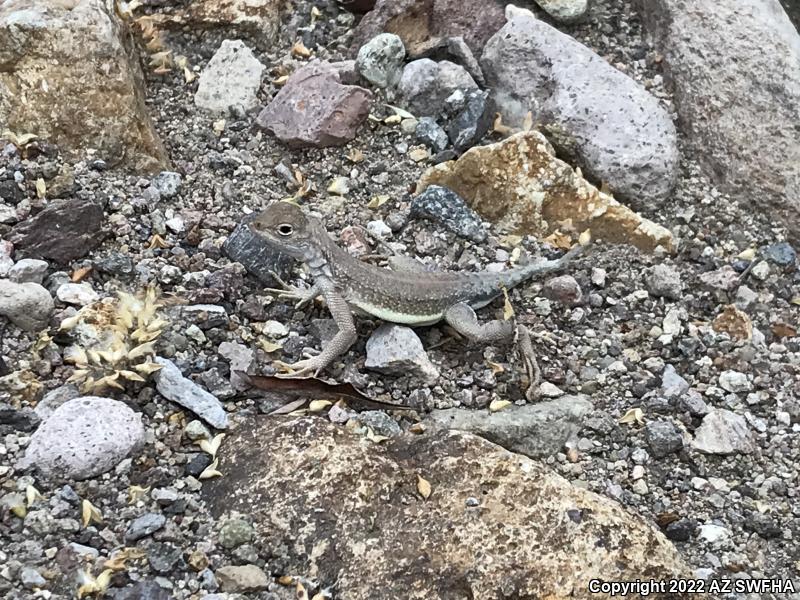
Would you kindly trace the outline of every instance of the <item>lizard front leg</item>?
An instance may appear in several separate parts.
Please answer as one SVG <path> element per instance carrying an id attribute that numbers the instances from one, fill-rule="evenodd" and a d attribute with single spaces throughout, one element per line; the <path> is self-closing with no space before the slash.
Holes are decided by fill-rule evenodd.
<path id="1" fill-rule="evenodd" d="M 264 291 L 270 292 L 276 294 L 278 298 L 286 298 L 297 299 L 298 301 L 295 305 L 295 309 L 301 309 L 321 295 L 323 291 L 319 282 L 315 281 L 311 288 L 307 289 L 302 289 L 291 285 L 280 278 L 278 274 L 274 272 L 270 272 L 273 278 L 277 281 L 281 288 L 264 288 Z"/>
<path id="2" fill-rule="evenodd" d="M 459 303 L 449 308 L 445 313 L 444 318 L 447 323 L 460 334 L 472 341 L 489 344 L 500 341 L 514 341 L 521 355 L 529 381 L 525 396 L 529 400 L 533 400 L 536 396 L 540 379 L 540 372 L 533 348 L 529 331 L 522 325 L 515 325 L 514 320 L 494 320 L 480 325 L 473 309 L 467 303 Z"/>
<path id="3" fill-rule="evenodd" d="M 342 294 L 338 291 L 332 283 L 320 279 L 314 286 L 319 288 L 326 301 L 328 308 L 338 327 L 338 331 L 332 340 L 323 348 L 319 355 L 309 359 L 302 360 L 292 364 L 277 363 L 290 371 L 290 373 L 279 375 L 279 377 L 304 377 L 315 376 L 338 357 L 346 352 L 357 339 L 356 328 L 350 308 Z"/>

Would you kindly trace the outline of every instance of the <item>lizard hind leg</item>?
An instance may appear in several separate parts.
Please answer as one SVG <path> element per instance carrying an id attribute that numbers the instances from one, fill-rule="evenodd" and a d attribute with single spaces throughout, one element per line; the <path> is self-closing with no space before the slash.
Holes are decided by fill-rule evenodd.
<path id="1" fill-rule="evenodd" d="M 520 353 L 529 382 L 525 394 L 530 402 L 536 398 L 540 381 L 540 371 L 531 340 L 530 332 L 522 325 L 516 325 L 514 320 L 493 320 L 483 324 L 479 323 L 475 312 L 467 303 L 460 303 L 451 307 L 445 312 L 444 319 L 457 332 L 472 341 L 490 344 L 494 342 L 505 341 L 513 341 Z"/>

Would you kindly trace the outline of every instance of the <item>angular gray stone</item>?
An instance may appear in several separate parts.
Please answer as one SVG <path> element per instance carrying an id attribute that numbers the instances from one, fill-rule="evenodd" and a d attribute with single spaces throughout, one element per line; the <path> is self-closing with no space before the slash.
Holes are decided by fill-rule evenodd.
<path id="1" fill-rule="evenodd" d="M 566 442 L 580 430 L 584 416 L 588 415 L 594 407 L 587 396 L 566 395 L 550 401 L 520 406 L 509 406 L 495 413 L 484 411 L 471 411 L 458 408 L 432 411 L 429 416 L 429 420 L 439 425 L 476 434 L 511 451 L 533 458 L 542 458 L 550 456 L 560 451 Z"/>
<path id="2" fill-rule="evenodd" d="M 26 468 L 35 467 L 47 478 L 81 480 L 91 478 L 111 470 L 123 460 L 140 449 L 144 443 L 144 429 L 140 416 L 122 402 L 102 397 L 86 396 L 68 401 L 55 410 L 34 433 L 20 465 Z"/>
<path id="3" fill-rule="evenodd" d="M 396 35 L 389 33 L 383 33 L 374 37 L 360 48 L 356 61 L 356 67 L 361 76 L 374 85 L 381 88 L 392 87 L 398 83 L 402 72 L 402 68 L 405 57 L 405 48 L 401 39 Z"/>
<path id="4" fill-rule="evenodd" d="M 243 391 L 250 388 L 249 384 L 234 371 L 238 371 L 247 372 L 256 358 L 252 349 L 242 344 L 227 342 L 222 342 L 218 348 L 218 353 L 230 363 L 230 381 L 233 388 L 237 391 Z"/>
<path id="5" fill-rule="evenodd" d="M 246 111 L 255 107 L 258 103 L 257 96 L 265 66 L 255 57 L 250 49 L 240 40 L 224 40 L 200 76 L 197 91 L 193 100 L 197 106 L 212 113 L 225 115 L 232 107 L 241 107 Z"/>
<path id="6" fill-rule="evenodd" d="M 162 528 L 166 523 L 166 518 L 163 514 L 157 513 L 145 513 L 132 521 L 125 532 L 125 541 L 131 543 L 148 536 Z"/>
<path id="7" fill-rule="evenodd" d="M 411 328 L 388 323 L 384 323 L 374 331 L 367 342 L 365 367 L 388 375 L 410 375 L 423 379 L 426 383 L 431 383 L 439 378 L 439 372 L 430 361 L 419 338 Z"/>
<path id="8" fill-rule="evenodd" d="M 674 425 L 667 421 L 649 421 L 645 427 L 645 436 L 652 453 L 654 457 L 660 458 L 679 451 L 683 448 L 683 437 L 681 431 Z"/>
<path id="9" fill-rule="evenodd" d="M 507 10 L 508 22 L 486 45 L 480 61 L 488 84 L 494 91 L 494 100 L 506 123 L 518 127 L 530 111 L 534 122 L 541 123 L 555 145 L 574 159 L 591 178 L 606 182 L 617 196 L 623 199 L 661 201 L 668 196 L 676 180 L 678 159 L 676 132 L 669 115 L 645 89 L 585 46 L 541 21 L 525 10 Z"/>
<path id="10" fill-rule="evenodd" d="M 477 84 L 463 67 L 449 61 L 436 62 L 430 59 L 424 58 L 408 63 L 405 67 L 398 88 L 408 110 L 416 116 L 436 116 L 444 109 L 445 101 L 451 94 L 457 90 L 467 91 L 477 89 Z"/>
<path id="11" fill-rule="evenodd" d="M 467 205 L 465 201 L 455 192 L 445 187 L 436 185 L 430 185 L 420 194 L 412 199 L 410 213 L 410 218 L 425 218 L 441 224 L 447 229 L 460 236 L 478 243 L 483 242 L 487 236 L 487 232 L 479 215 Z"/>
<path id="12" fill-rule="evenodd" d="M 577 281 L 573 276 L 565 274 L 550 278 L 545 283 L 543 287 L 543 292 L 546 297 L 555 300 L 568 307 L 572 307 L 578 305 L 582 299 L 582 291 L 580 286 Z"/>
<path id="13" fill-rule="evenodd" d="M 725 390 L 732 393 L 740 393 L 752 390 L 752 384 L 745 373 L 732 370 L 725 370 L 719 376 L 719 385 Z"/>
<path id="14" fill-rule="evenodd" d="M 704 417 L 700 426 L 696 431 L 692 446 L 697 450 L 704 453 L 726 455 L 738 453 L 750 454 L 756 449 L 756 443 L 744 417 L 725 409 L 714 409 Z"/>
<path id="15" fill-rule="evenodd" d="M 370 91 L 354 85 L 342 85 L 340 75 L 336 68 L 326 62 L 314 61 L 291 75 L 285 85 L 257 117 L 256 124 L 274 134 L 277 138 L 291 147 L 325 147 L 344 144 L 354 138 L 360 125 L 368 116 L 372 95 Z"/>
<path id="16" fill-rule="evenodd" d="M 54 301 L 47 289 L 36 283 L 17 283 L 7 280 L 0 280 L 0 314 L 22 329 L 29 331 L 39 331 L 45 328 L 54 310 Z"/>
<path id="17" fill-rule="evenodd" d="M 41 284 L 48 269 L 48 263 L 45 261 L 25 258 L 20 260 L 9 269 L 8 274 L 8 278 L 12 281 L 19 283 L 34 283 Z"/>
<path id="18" fill-rule="evenodd" d="M 663 68 L 674 90 L 680 126 L 706 172 L 719 187 L 748 208 L 759 207 L 786 226 L 795 241 L 800 238 L 800 130 L 796 125 L 800 120 L 800 37 L 777 0 L 693 0 L 689 11 L 684 0 L 642 0 L 642 17 L 656 49 L 663 55 Z"/>
<path id="19" fill-rule="evenodd" d="M 415 131 L 415 138 L 430 148 L 432 152 L 437 153 L 446 149 L 449 143 L 448 137 L 444 130 L 436 123 L 436 120 L 430 117 L 421 117 L 418 121 Z"/>
<path id="20" fill-rule="evenodd" d="M 54 411 L 65 403 L 81 396 L 79 389 L 74 384 L 64 384 L 46 393 L 42 399 L 36 406 L 34 410 L 42 421 L 46 420 L 51 416 Z"/>
<path id="21" fill-rule="evenodd" d="M 163 171 L 156 176 L 152 181 L 152 185 L 157 189 L 161 197 L 167 199 L 175 197 L 181 189 L 182 183 L 182 178 L 179 173 L 171 171 Z"/>
<path id="22" fill-rule="evenodd" d="M 654 296 L 667 298 L 673 300 L 678 300 L 682 297 L 683 286 L 679 272 L 674 268 L 665 264 L 658 264 L 649 270 L 646 280 L 649 292 Z"/>
<path id="23" fill-rule="evenodd" d="M 679 397 L 689 390 L 690 386 L 688 382 L 678 373 L 673 365 L 668 364 L 663 368 L 661 392 L 667 398 Z"/>
<path id="24" fill-rule="evenodd" d="M 155 361 L 164 367 L 153 374 L 158 392 L 167 399 L 176 403 L 191 411 L 212 426 L 218 429 L 226 429 L 228 425 L 228 418 L 223 406 L 217 398 L 207 391 L 203 389 L 189 379 L 183 376 L 179 368 L 172 361 L 156 356 Z"/>

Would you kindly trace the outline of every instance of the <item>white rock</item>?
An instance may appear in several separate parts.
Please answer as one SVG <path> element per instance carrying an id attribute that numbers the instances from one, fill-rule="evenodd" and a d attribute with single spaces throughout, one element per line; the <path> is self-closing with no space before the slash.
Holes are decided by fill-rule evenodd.
<path id="1" fill-rule="evenodd" d="M 588 9 L 588 0 L 536 0 L 536 3 L 549 15 L 555 20 L 560 22 L 567 23 L 573 22 L 582 18 L 586 13 Z"/>
<path id="2" fill-rule="evenodd" d="M 746 374 L 733 370 L 729 370 L 721 373 L 719 377 L 719 385 L 725 390 L 732 393 L 737 393 L 746 392 L 752 390 L 752 385 Z"/>
<path id="3" fill-rule="evenodd" d="M 370 40 L 360 48 L 356 60 L 356 67 L 361 75 L 368 81 L 378 87 L 384 88 L 396 85 L 400 79 L 404 59 L 406 54 L 404 45 L 400 37 L 391 33 L 381 33 Z"/>
<path id="4" fill-rule="evenodd" d="M 237 106 L 247 110 L 254 108 L 258 103 L 257 94 L 265 66 L 257 60 L 248 47 L 240 40 L 224 40 L 200 76 L 197 91 L 194 99 L 196 106 L 214 113 L 225 114 L 233 107 Z"/>
<path id="5" fill-rule="evenodd" d="M 9 269 L 8 274 L 8 278 L 12 281 L 19 283 L 25 283 L 29 282 L 41 284 L 48 269 L 48 263 L 42 260 L 26 258 L 20 260 Z"/>
<path id="6" fill-rule="evenodd" d="M 367 230 L 370 234 L 376 238 L 381 239 L 391 237 L 392 231 L 384 221 L 380 220 L 372 220 L 367 225 Z"/>
<path id="7" fill-rule="evenodd" d="M 364 367 L 383 373 L 393 375 L 404 375 L 411 374 L 422 379 L 430 384 L 439 378 L 439 372 L 430 361 L 419 338 L 411 328 L 385 323 L 373 332 L 366 345 L 367 358 Z"/>
<path id="8" fill-rule="evenodd" d="M 98 294 L 90 285 L 81 283 L 66 283 L 59 286 L 56 291 L 56 295 L 60 301 L 69 304 L 84 306 L 96 302 L 99 298 Z"/>
<path id="9" fill-rule="evenodd" d="M 138 450 L 144 443 L 144 429 L 140 416 L 123 403 L 115 400 L 101 397 L 85 396 L 68 401 L 55 410 L 32 436 L 22 462 L 25 467 L 36 466 L 47 478 L 86 480 L 111 470 L 127 457 Z"/>
<path id="10" fill-rule="evenodd" d="M 0 315 L 7 317 L 14 324 L 22 329 L 30 331 L 37 331 L 45 328 L 54 310 L 54 302 L 48 291 L 38 283 L 17 283 L 7 280 L 0 280 Z"/>
<path id="11" fill-rule="evenodd" d="M 705 416 L 700 426 L 696 431 L 692 446 L 697 450 L 704 453 L 725 455 L 737 453 L 752 453 L 755 449 L 756 445 L 745 418 L 725 409 L 714 409 Z"/>
<path id="12" fill-rule="evenodd" d="M 539 387 L 539 392 L 542 396 L 550 398 L 554 398 L 562 396 L 565 393 L 555 385 L 546 381 L 541 383 Z"/>
<path id="13" fill-rule="evenodd" d="M 729 530 L 722 526 L 711 524 L 703 524 L 698 529 L 698 537 L 712 544 L 730 538 L 731 534 Z"/>

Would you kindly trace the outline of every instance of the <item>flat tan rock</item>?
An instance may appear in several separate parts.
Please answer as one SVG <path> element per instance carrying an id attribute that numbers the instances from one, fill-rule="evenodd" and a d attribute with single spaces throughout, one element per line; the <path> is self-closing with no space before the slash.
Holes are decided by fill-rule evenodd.
<path id="1" fill-rule="evenodd" d="M 248 515 L 255 527 L 257 539 L 269 540 L 270 547 L 286 547 L 286 556 L 280 558 L 287 572 L 271 574 L 306 577 L 324 587 L 332 586 L 340 600 L 372 600 L 376 598 L 501 600 L 509 598 L 588 599 L 608 598 L 609 594 L 590 594 L 589 580 L 626 581 L 680 577 L 688 572 L 674 547 L 656 528 L 609 499 L 571 485 L 543 464 L 507 451 L 472 434 L 432 429 L 422 435 L 402 434 L 378 445 L 318 417 L 249 419 L 227 437 L 218 456 L 222 477 L 204 483 L 204 496 L 216 518 L 225 520 L 231 511 Z M 648 599 L 675 599 L 683 596 L 654 593 Z"/>
<path id="2" fill-rule="evenodd" d="M 671 252 L 674 248 L 673 236 L 669 230 L 641 216 L 591 184 L 566 163 L 556 158 L 553 148 L 542 134 L 536 131 L 517 133 L 498 143 L 474 147 L 456 160 L 436 165 L 423 174 L 416 188 L 417 195 L 433 184 L 451 188 L 485 219 L 511 233 L 544 237 L 558 230 L 581 232 L 589 227 L 593 238 L 615 243 L 628 243 L 649 252 L 660 246 Z"/>
<path id="3" fill-rule="evenodd" d="M 80 160 L 88 149 L 96 151 L 95 157 L 140 171 L 156 171 L 168 167 L 166 152 L 154 129 L 145 106 L 144 79 L 128 28 L 104 0 L 72 0 L 57 2 L 42 0 L 9 0 L 0 5 L 0 131 L 9 130 L 17 134 L 32 133 L 59 146 L 61 150 Z"/>

